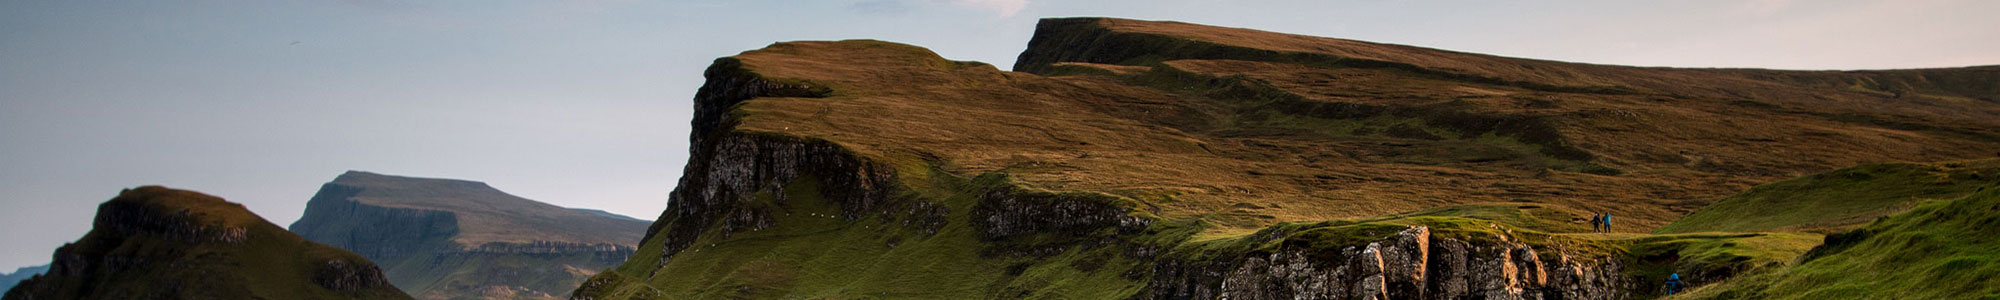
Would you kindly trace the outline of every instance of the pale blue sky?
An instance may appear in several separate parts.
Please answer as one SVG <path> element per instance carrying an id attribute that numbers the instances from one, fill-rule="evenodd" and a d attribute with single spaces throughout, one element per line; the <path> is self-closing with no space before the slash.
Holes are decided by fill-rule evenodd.
<path id="1" fill-rule="evenodd" d="M 648 220 L 658 215 L 685 159 L 690 100 L 710 60 L 779 41 L 867 38 L 919 44 L 950 58 L 1010 66 L 1041 16 L 1103 16 L 1171 20 L 1545 59 L 1628 65 L 1813 69 L 1904 68 L 2000 64 L 1999 1 L 1212 1 L 876 0 L 852 1 L 403 1 L 397 0 L 153 1 L 0 0 L 0 271 L 47 262 L 52 249 L 87 232 L 94 207 L 123 188 L 151 184 L 198 190 L 237 201 L 282 227 L 296 219 L 317 186 L 346 170 L 484 181 L 517 195 L 565 206 L 599 208 Z"/>

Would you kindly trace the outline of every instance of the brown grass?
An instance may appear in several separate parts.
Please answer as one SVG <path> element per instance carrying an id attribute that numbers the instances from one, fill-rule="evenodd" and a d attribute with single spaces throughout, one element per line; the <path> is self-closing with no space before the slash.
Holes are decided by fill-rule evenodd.
<path id="1" fill-rule="evenodd" d="M 1961 95 L 1888 99 L 1800 79 L 1833 76 L 1825 72 L 1645 68 L 1563 63 L 1177 23 L 1104 19 L 1099 29 L 1121 33 L 1161 35 L 1223 45 L 1402 63 L 1431 71 L 1277 61 L 1175 58 L 1135 66 L 1066 61 L 1061 67 L 1102 70 L 1051 76 L 1001 71 L 987 64 L 947 61 L 922 48 L 875 41 L 789 42 L 737 55 L 749 70 L 773 79 L 809 81 L 835 90 L 829 98 L 759 98 L 741 104 L 739 130 L 825 138 L 889 162 L 933 157 L 952 173 L 1010 172 L 1031 185 L 1057 190 L 1099 191 L 1141 200 L 1169 217 L 1200 217 L 1242 229 L 1282 222 L 1355 218 L 1459 204 L 1502 202 L 1546 203 L 1589 212 L 1615 212 L 1619 231 L 1641 231 L 1662 225 L 1706 203 L 1762 182 L 1869 162 L 1946 160 L 1990 156 L 2000 147 L 2000 106 Z M 1582 154 L 1567 154 L 1551 147 L 1573 147 Z M 1566 91 L 1546 87 L 1596 87 Z"/>

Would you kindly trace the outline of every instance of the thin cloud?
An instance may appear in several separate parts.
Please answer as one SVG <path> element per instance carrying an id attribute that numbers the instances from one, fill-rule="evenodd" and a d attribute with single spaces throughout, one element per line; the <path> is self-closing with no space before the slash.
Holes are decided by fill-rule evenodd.
<path id="1" fill-rule="evenodd" d="M 1004 18 L 1013 16 L 1023 9 L 1028 4 L 1028 0 L 950 0 L 952 4 L 975 9 L 988 11 L 996 13 L 999 17 Z"/>
<path id="2" fill-rule="evenodd" d="M 1758 16 L 1770 16 L 1791 8 L 1793 4 L 1793 0 L 1756 0 L 1743 3 L 1738 9 L 1739 12 Z"/>
<path id="3" fill-rule="evenodd" d="M 902 14 L 910 9 L 908 5 L 900 1 L 892 0 L 875 0 L 859 2 L 849 5 L 848 10 L 866 14 Z"/>

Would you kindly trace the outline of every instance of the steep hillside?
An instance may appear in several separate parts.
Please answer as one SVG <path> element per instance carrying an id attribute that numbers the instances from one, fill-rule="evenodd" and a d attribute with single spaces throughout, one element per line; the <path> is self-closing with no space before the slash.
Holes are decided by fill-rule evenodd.
<path id="1" fill-rule="evenodd" d="M 1243 165 L 1235 168 L 1184 167 L 1184 173 L 1227 174 L 1185 198 L 1209 205 L 1186 204 L 1193 214 L 1248 200 L 1336 205 L 1363 199 L 1395 211 L 1475 201 L 1545 202 L 1621 216 L 1620 228 L 1649 228 L 1663 225 L 1688 211 L 1754 184 L 1866 163 L 1897 161 L 1937 161 L 1994 156 L 2000 139 L 1999 67 L 1849 72 L 1641 68 L 1542 61 L 1179 23 L 1104 19 L 1045 19 L 1014 70 L 1047 75 L 1083 74 L 1058 80 L 1087 81 L 1083 76 L 1174 93 L 1152 105 L 1124 105 L 1140 113 L 1117 116 L 1167 127 L 1201 140 L 1206 150 Z M 1934 78 L 1955 88 L 1898 87 L 1901 96 L 1862 91 L 1833 82 L 1857 81 L 1886 82 L 1892 78 Z M 1079 171 L 1022 175 L 1032 181 L 1060 182 L 1068 177 L 1121 182 L 1103 167 L 1081 166 Z M 1282 219 L 1338 218 L 1383 213 L 1383 209 L 1302 213 L 1302 209 L 1267 209 L 1263 214 Z M 1198 201 L 1202 193 L 1222 199 Z M 1950 81 L 1942 78 L 1987 78 Z M 1079 185 L 1088 189 L 1119 188 Z"/>
<path id="2" fill-rule="evenodd" d="M 0 295 L 20 282 L 33 276 L 45 273 L 48 269 L 50 265 L 41 265 L 37 266 L 21 267 L 11 273 L 0 274 Z"/>
<path id="3" fill-rule="evenodd" d="M 1658 230 L 1663 233 L 1679 233 L 1705 231 L 1777 231 L 1781 230 L 1831 232 L 1866 224 L 1878 217 L 1901 211 L 1922 200 L 1955 198 L 1969 194 L 1993 182 L 2000 182 L 2000 158 L 1942 163 L 1887 163 L 1866 165 L 1761 185 L 1698 210 Z"/>
<path id="4" fill-rule="evenodd" d="M 289 228 L 306 238 L 354 251 L 382 264 L 391 282 L 421 299 L 551 299 L 561 297 L 587 277 L 628 258 L 641 236 L 647 222 L 603 212 L 563 208 L 506 194 L 483 183 L 457 180 L 402 177 L 350 171 L 329 182 L 311 199 L 303 216 Z"/>
<path id="5" fill-rule="evenodd" d="M 2000 239 L 1992 231 L 2000 220 L 2000 184 L 1988 184 L 1967 195 L 1951 199 L 1926 202 L 1905 212 L 1879 219 L 1860 228 L 1828 236 L 1825 244 L 1811 249 L 1797 266 L 1749 276 L 1724 284 L 1697 290 L 1681 299 L 2000 299 Z"/>
<path id="6" fill-rule="evenodd" d="M 1756 183 L 1869 162 L 1987 158 L 2000 146 L 2000 107 L 1993 100 L 1992 68 L 1851 72 L 1637 68 L 1542 61 L 1188 24 L 1110 19 L 1044 19 L 1012 73 L 982 63 L 945 60 L 923 48 L 879 41 L 787 42 L 717 60 L 705 73 L 708 81 L 696 95 L 690 160 L 677 187 L 632 260 L 583 284 L 576 299 L 789 298 L 1179 298 L 1616 299 L 1652 297 L 1658 279 L 1676 271 L 1735 274 L 1782 265 L 1812 245 L 1813 234 L 1584 234 L 1583 214 L 1615 213 L 1615 231 L 1645 231 Z M 1844 80 L 1874 80 L 1860 89 L 1838 84 Z"/>
<path id="7" fill-rule="evenodd" d="M 100 205 L 91 231 L 76 242 L 57 248 L 49 272 L 28 279 L 5 294 L 7 300 L 44 299 L 410 299 L 388 283 L 376 265 L 354 253 L 310 241 L 286 231 L 249 212 L 243 206 L 204 194 L 153 186 L 124 190 L 115 198 Z"/>

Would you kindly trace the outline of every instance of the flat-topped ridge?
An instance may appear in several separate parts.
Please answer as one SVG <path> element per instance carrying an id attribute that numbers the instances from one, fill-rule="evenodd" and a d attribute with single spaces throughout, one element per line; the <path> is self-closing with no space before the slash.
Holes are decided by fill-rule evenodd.
<path id="1" fill-rule="evenodd" d="M 1765 80 L 1825 87 L 1870 90 L 1894 97 L 1929 95 L 2000 101 L 2000 66 L 1856 71 L 1801 71 L 1745 69 L 1641 67 L 1580 63 L 1480 54 L 1430 48 L 1165 21 L 1150 21 L 1113 18 L 1082 17 L 1042 19 L 1028 49 L 1017 59 L 1014 71 L 1048 73 L 1059 61 L 1135 65 L 1178 59 L 1230 59 L 1285 62 L 1330 66 L 1396 69 L 1426 76 L 1516 86 L 1549 91 L 1609 93 L 1683 93 L 1697 96 L 1707 91 L 1691 91 L 1679 86 L 1692 83 L 1741 85 L 1740 80 Z"/>
<path id="2" fill-rule="evenodd" d="M 416 215 L 436 214 L 439 219 L 402 230 L 433 230 L 468 248 L 496 242 L 507 243 L 556 242 L 582 244 L 607 244 L 634 246 L 647 222 L 629 218 L 621 218 L 556 206 L 508 194 L 482 182 L 462 180 L 395 176 L 350 170 L 323 186 L 321 191 L 308 204 L 306 215 L 293 225 L 293 230 L 313 231 L 324 222 L 381 222 L 380 215 L 364 214 L 335 208 L 350 203 L 374 207 L 397 209 Z M 305 234 L 317 239 L 337 232 Z"/>

